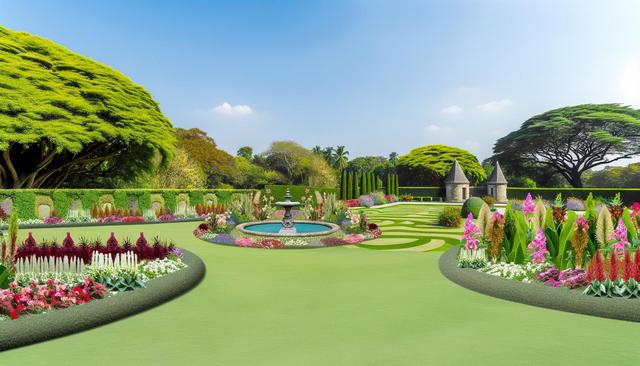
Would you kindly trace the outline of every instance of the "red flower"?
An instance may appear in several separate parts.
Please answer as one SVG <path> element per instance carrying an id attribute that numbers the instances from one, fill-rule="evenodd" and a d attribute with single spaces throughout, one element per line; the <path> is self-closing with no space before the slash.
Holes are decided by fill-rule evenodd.
<path id="1" fill-rule="evenodd" d="M 626 283 L 629 279 L 634 277 L 634 266 L 631 260 L 631 257 L 629 251 L 625 251 L 625 253 L 623 263 L 623 279 Z"/>
<path id="2" fill-rule="evenodd" d="M 616 254 L 613 250 L 610 254 L 609 280 L 613 281 L 617 280 L 618 276 L 619 266 L 618 259 Z"/>

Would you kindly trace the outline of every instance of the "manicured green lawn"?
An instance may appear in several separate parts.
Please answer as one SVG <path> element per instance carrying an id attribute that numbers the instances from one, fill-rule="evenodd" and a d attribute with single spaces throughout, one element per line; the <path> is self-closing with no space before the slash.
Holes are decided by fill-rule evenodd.
<path id="1" fill-rule="evenodd" d="M 142 230 L 149 237 L 159 235 L 172 238 L 182 246 L 197 253 L 207 264 L 207 275 L 203 283 L 186 295 L 142 314 L 83 333 L 3 353 L 0 357 L 0 365 L 62 365 L 66 364 L 125 365 L 541 365 L 639 365 L 640 359 L 636 351 L 640 324 L 563 313 L 499 300 L 469 291 L 449 282 L 438 272 L 437 263 L 440 252 L 417 252 L 339 248 L 274 251 L 218 246 L 195 239 L 191 234 L 194 223 L 169 224 L 71 230 L 77 236 L 106 237 L 112 229 L 117 235 L 134 237 Z M 62 238 L 66 229 L 47 230 L 46 235 Z M 46 231 L 33 231 L 40 238 Z"/>

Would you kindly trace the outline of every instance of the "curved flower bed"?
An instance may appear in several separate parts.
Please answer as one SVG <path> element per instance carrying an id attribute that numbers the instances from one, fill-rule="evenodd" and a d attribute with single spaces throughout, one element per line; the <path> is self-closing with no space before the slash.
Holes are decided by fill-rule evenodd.
<path id="1" fill-rule="evenodd" d="M 514 211 L 511 205 L 507 204 L 504 215 L 499 213 L 490 214 L 485 206 L 479 211 L 477 221 L 470 213 L 465 222 L 465 229 L 456 266 L 467 269 L 462 272 L 448 271 L 462 283 L 488 293 L 496 293 L 506 298 L 563 309 L 573 309 L 579 312 L 615 318 L 636 320 L 635 316 L 626 314 L 616 315 L 600 308 L 610 306 L 609 299 L 618 299 L 630 303 L 619 309 L 638 309 L 635 303 L 640 297 L 640 202 L 624 208 L 619 194 L 598 210 L 591 195 L 585 202 L 585 211 L 582 215 L 567 209 L 567 204 L 559 194 L 555 201 L 547 208 L 542 200 L 534 201 L 530 194 L 523 203 L 521 211 Z M 580 296 L 568 300 L 571 305 L 564 305 L 556 299 L 567 299 L 565 294 L 559 298 L 545 290 L 541 292 L 551 299 L 528 298 L 521 286 L 546 286 L 553 291 L 576 290 L 571 292 Z M 505 289 L 489 289 L 486 274 L 520 284 L 506 286 L 511 292 L 504 293 Z M 530 287 L 532 294 L 539 292 L 535 287 Z M 595 306 L 593 312 L 583 305 Z M 580 301 L 585 304 L 575 305 L 573 301 Z M 497 286 L 505 286 L 504 283 L 492 283 Z"/>
<path id="2" fill-rule="evenodd" d="M 611 298 L 586 296 L 580 288 L 572 289 L 562 286 L 550 286 L 540 282 L 519 281 L 518 278 L 507 278 L 482 272 L 471 268 L 459 268 L 458 263 L 458 247 L 453 247 L 441 256 L 439 262 L 439 270 L 445 277 L 461 286 L 474 291 L 501 299 L 551 309 L 606 318 L 640 322 L 640 312 L 638 312 L 638 302 L 620 298 Z"/>
<path id="3" fill-rule="evenodd" d="M 194 254 L 184 249 L 181 260 L 188 266 L 179 270 L 148 281 L 145 287 L 125 292 L 121 292 L 96 301 L 90 301 L 77 306 L 51 311 L 34 316 L 20 317 L 14 320 L 0 321 L 0 351 L 27 345 L 79 332 L 125 318 L 159 305 L 185 293 L 197 285 L 205 275 L 205 264 Z"/>

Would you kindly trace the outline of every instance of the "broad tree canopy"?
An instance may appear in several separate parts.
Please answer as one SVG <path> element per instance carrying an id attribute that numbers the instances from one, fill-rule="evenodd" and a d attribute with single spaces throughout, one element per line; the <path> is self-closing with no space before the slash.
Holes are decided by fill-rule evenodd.
<path id="1" fill-rule="evenodd" d="M 640 111 L 617 104 L 586 104 L 555 109 L 531 118 L 523 123 L 519 129 L 498 140 L 494 148 L 494 154 L 491 160 L 500 162 L 508 171 L 528 167 L 545 166 L 560 174 L 574 187 L 583 187 L 582 174 L 588 169 L 637 155 L 640 151 Z"/>
<path id="2" fill-rule="evenodd" d="M 146 90 L 115 70 L 74 53 L 50 41 L 24 33 L 15 33 L 0 26 L 0 187 L 13 188 L 77 186 L 110 186 L 112 182 L 133 180 L 139 173 L 152 171 L 157 156 L 163 165 L 172 157 L 175 141 L 172 125 Z"/>
<path id="3" fill-rule="evenodd" d="M 404 186 L 435 186 L 442 185 L 445 177 L 449 171 L 455 159 L 457 159 L 467 177 L 473 184 L 477 184 L 486 179 L 486 173 L 476 157 L 466 150 L 445 145 L 427 145 L 412 150 L 407 154 L 400 157 L 397 164 L 397 170 L 401 184 Z"/>

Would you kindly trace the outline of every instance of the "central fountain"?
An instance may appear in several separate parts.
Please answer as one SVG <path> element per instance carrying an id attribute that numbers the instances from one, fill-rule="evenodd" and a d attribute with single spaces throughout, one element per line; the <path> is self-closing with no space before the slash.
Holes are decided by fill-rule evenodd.
<path id="1" fill-rule="evenodd" d="M 284 200 L 276 202 L 275 205 L 282 207 L 284 211 L 282 222 L 273 220 L 258 222 L 252 222 L 241 224 L 236 227 L 242 233 L 253 235 L 273 237 L 288 237 L 321 236 L 332 234 L 341 229 L 339 226 L 328 222 L 321 222 L 305 220 L 298 220 L 294 221 L 292 209 L 301 205 L 301 203 L 293 200 L 289 188 L 287 188 L 284 196 Z"/>
<path id="2" fill-rule="evenodd" d="M 279 231 L 280 234 L 289 235 L 297 234 L 296 228 L 293 220 L 293 216 L 291 212 L 292 208 L 300 206 L 300 202 L 295 201 L 291 201 L 292 196 L 291 196 L 289 188 L 287 188 L 284 197 L 284 201 L 280 201 L 275 203 L 276 205 L 284 208 L 284 213 L 282 223 L 282 227 Z"/>

